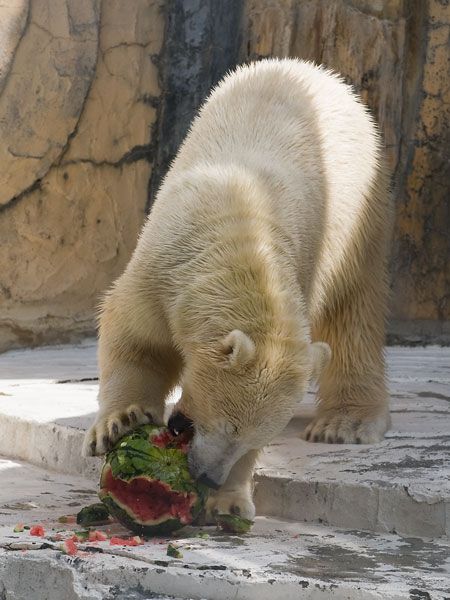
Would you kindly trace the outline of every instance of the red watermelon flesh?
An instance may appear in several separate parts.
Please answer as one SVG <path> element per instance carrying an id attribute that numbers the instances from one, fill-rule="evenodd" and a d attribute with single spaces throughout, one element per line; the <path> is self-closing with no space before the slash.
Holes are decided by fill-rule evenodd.
<path id="1" fill-rule="evenodd" d="M 189 441 L 185 435 L 173 436 L 167 428 L 153 425 L 144 425 L 122 438 L 107 456 L 102 471 L 99 496 L 111 514 L 131 530 L 141 535 L 151 535 L 171 532 L 193 522 L 203 507 L 208 491 L 205 486 L 193 481 L 189 473 L 186 453 Z"/>
<path id="2" fill-rule="evenodd" d="M 172 491 L 168 485 L 160 481 L 143 477 L 136 477 L 127 482 L 113 476 L 109 468 L 102 480 L 102 486 L 107 489 L 109 494 L 113 496 L 116 503 L 127 511 L 130 517 L 142 523 L 156 523 L 168 515 L 179 519 L 182 524 L 187 524 L 191 521 L 190 514 L 191 508 L 197 499 L 195 494 L 185 494 Z"/>

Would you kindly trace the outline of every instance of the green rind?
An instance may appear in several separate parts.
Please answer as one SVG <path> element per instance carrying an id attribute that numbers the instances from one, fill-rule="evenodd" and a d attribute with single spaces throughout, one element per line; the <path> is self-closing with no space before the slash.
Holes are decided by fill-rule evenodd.
<path id="1" fill-rule="evenodd" d="M 104 484 L 106 469 L 110 468 L 113 476 L 127 482 L 137 477 L 143 477 L 160 481 L 168 485 L 171 490 L 184 493 L 195 494 L 197 502 L 191 507 L 192 523 L 198 517 L 203 509 L 209 492 L 209 488 L 192 480 L 189 472 L 187 457 L 183 451 L 170 445 L 165 448 L 158 448 L 149 440 L 155 436 L 167 431 L 167 428 L 153 425 L 145 425 L 138 428 L 118 441 L 112 450 L 108 453 L 101 473 L 99 497 L 111 515 L 128 528 L 139 535 L 150 536 L 170 533 L 179 529 L 184 526 L 179 519 L 171 518 L 164 522 L 154 525 L 143 524 L 133 520 L 123 507 L 118 505 L 114 500 L 114 496 L 106 491 Z"/>
<path id="2" fill-rule="evenodd" d="M 170 543 L 169 542 L 167 549 L 167 555 L 174 558 L 181 558 L 184 556 L 183 555 L 179 549 L 179 548 Z"/>
<path id="3" fill-rule="evenodd" d="M 113 476 L 126 481 L 138 476 L 146 476 L 152 479 L 156 479 L 169 485 L 172 490 L 183 492 L 199 492 L 200 485 L 196 484 L 192 479 L 189 472 L 187 458 L 183 451 L 175 447 L 159 448 L 152 444 L 149 438 L 168 430 L 164 427 L 159 427 L 152 425 L 145 425 L 138 428 L 118 441 L 112 450 L 106 457 L 106 463 L 110 464 Z"/>
<path id="4" fill-rule="evenodd" d="M 101 503 L 97 503 L 85 507 L 80 510 L 76 518 L 77 524 L 85 526 L 103 524 L 108 521 L 109 513 L 106 507 Z"/>
<path id="5" fill-rule="evenodd" d="M 237 516 L 239 515 L 223 514 L 219 514 L 216 518 L 217 523 L 219 527 L 225 531 L 230 533 L 243 534 L 248 533 L 251 528 L 253 524 L 253 521 Z"/>
<path id="6" fill-rule="evenodd" d="M 143 524 L 131 518 L 129 514 L 120 506 L 116 503 L 111 495 L 100 489 L 99 497 L 106 507 L 111 515 L 112 515 L 121 523 L 132 531 L 144 536 L 151 536 L 161 534 L 170 533 L 178 530 L 185 526 L 195 523 L 203 508 L 205 501 L 198 497 L 195 503 L 191 508 L 191 513 L 192 519 L 190 523 L 183 524 L 180 520 L 173 517 L 161 523 L 154 525 Z"/>
<path id="7" fill-rule="evenodd" d="M 131 519 L 127 512 L 116 504 L 109 494 L 105 494 L 100 498 L 112 515 L 122 524 L 133 532 L 141 536 L 148 537 L 159 535 L 169 534 L 176 530 L 181 529 L 184 525 L 177 519 L 172 518 L 162 523 L 155 525 L 143 525 Z"/>

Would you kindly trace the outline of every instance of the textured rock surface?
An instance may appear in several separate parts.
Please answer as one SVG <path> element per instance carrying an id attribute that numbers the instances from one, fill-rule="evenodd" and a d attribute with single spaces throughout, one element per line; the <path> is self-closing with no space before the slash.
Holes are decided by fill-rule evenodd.
<path id="1" fill-rule="evenodd" d="M 210 86 L 237 62 L 268 56 L 297 56 L 323 63 L 341 72 L 369 105 L 382 127 L 395 186 L 396 218 L 392 264 L 393 281 L 391 337 L 414 343 L 431 339 L 450 340 L 450 205 L 448 201 L 450 176 L 450 6 L 446 0 L 285 0 L 231 0 L 217 4 L 202 0 L 107 0 L 17 0 L 0 5 L 0 288 L 0 349 L 73 339 L 94 330 L 94 309 L 102 292 L 123 269 L 133 249 L 143 218 L 191 119 Z"/>
<path id="2" fill-rule="evenodd" d="M 450 205 L 448 201 L 450 189 L 450 5 L 445 0 L 413 1 L 393 0 L 381 2 L 373 0 L 289 0 L 283 3 L 272 0 L 248 0 L 246 4 L 242 51 L 242 57 L 257 58 L 268 56 L 297 56 L 322 63 L 342 73 L 368 104 L 380 125 L 384 136 L 389 163 L 394 175 L 394 193 L 396 201 L 396 220 L 392 266 L 393 298 L 391 331 L 394 337 L 412 342 L 434 336 L 450 343 Z"/>
<path id="3" fill-rule="evenodd" d="M 3 209 L 0 214 L 0 255 L 1 285 L 0 351 L 13 345 L 31 345 L 53 339 L 68 339 L 94 329 L 94 310 L 100 294 L 123 269 L 134 247 L 137 235 L 144 218 L 152 156 L 151 135 L 159 92 L 157 73 L 152 57 L 160 51 L 164 29 L 160 1 L 137 0 L 133 3 L 68 0 L 35 0 L 17 5 L 16 10 L 0 7 L 2 33 L 10 39 L 0 55 L 0 202 Z"/>
<path id="4" fill-rule="evenodd" d="M 423 323 L 422 327 L 430 320 L 441 321 L 446 338 L 450 343 L 450 6 L 447 1 L 432 0 L 421 4 L 422 8 L 428 4 L 428 12 L 416 23 L 418 15 L 413 15 L 411 27 L 415 27 L 415 31 L 409 31 L 410 46 L 407 50 L 409 58 L 405 66 L 406 70 L 402 130 L 402 142 L 399 149 L 400 160 L 397 171 L 398 210 L 397 215 L 397 233 L 395 241 L 393 299 L 394 314 L 400 319 L 413 319 Z M 421 65 L 422 71 L 417 73 L 417 65 Z"/>

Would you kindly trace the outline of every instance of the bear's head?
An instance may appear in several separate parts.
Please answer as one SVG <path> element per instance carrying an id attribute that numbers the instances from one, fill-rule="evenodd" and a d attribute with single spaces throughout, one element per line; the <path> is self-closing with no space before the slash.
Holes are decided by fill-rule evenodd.
<path id="1" fill-rule="evenodd" d="M 201 477 L 217 488 L 224 483 L 230 470 L 237 460 L 250 450 L 262 448 L 272 441 L 284 428 L 293 416 L 297 404 L 302 398 L 311 377 L 317 377 L 328 361 L 331 353 L 328 345 L 320 342 L 311 344 L 305 341 L 301 343 L 288 340 L 267 339 L 258 344 L 242 331 L 235 330 L 207 347 L 197 347 L 187 359 L 183 379 L 183 394 L 169 421 L 169 427 L 177 431 L 193 426 L 194 434 L 189 455 L 189 464 L 192 475 L 197 478 Z"/>

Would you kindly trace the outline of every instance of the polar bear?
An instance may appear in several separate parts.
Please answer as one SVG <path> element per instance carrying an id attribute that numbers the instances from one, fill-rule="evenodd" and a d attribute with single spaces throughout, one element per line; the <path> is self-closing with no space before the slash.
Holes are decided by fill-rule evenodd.
<path id="1" fill-rule="evenodd" d="M 302 434 L 307 441 L 335 443 L 372 443 L 381 440 L 390 423 L 383 351 L 387 290 L 386 266 L 392 218 L 388 180 L 377 130 L 365 107 L 340 77 L 314 64 L 292 59 L 269 59 L 236 69 L 215 88 L 199 112 L 162 185 L 129 264 L 103 302 L 99 329 L 100 411 L 83 444 L 85 454 L 101 454 L 126 431 L 140 423 L 163 420 L 165 398 L 174 386 L 182 384 L 182 396 L 170 426 L 194 426 L 194 435 L 189 454 L 190 473 L 220 490 L 210 499 L 209 510 L 236 511 L 249 518 L 253 518 L 252 473 L 258 450 L 268 444 L 287 425 L 311 378 L 319 379 L 317 416 Z"/>

